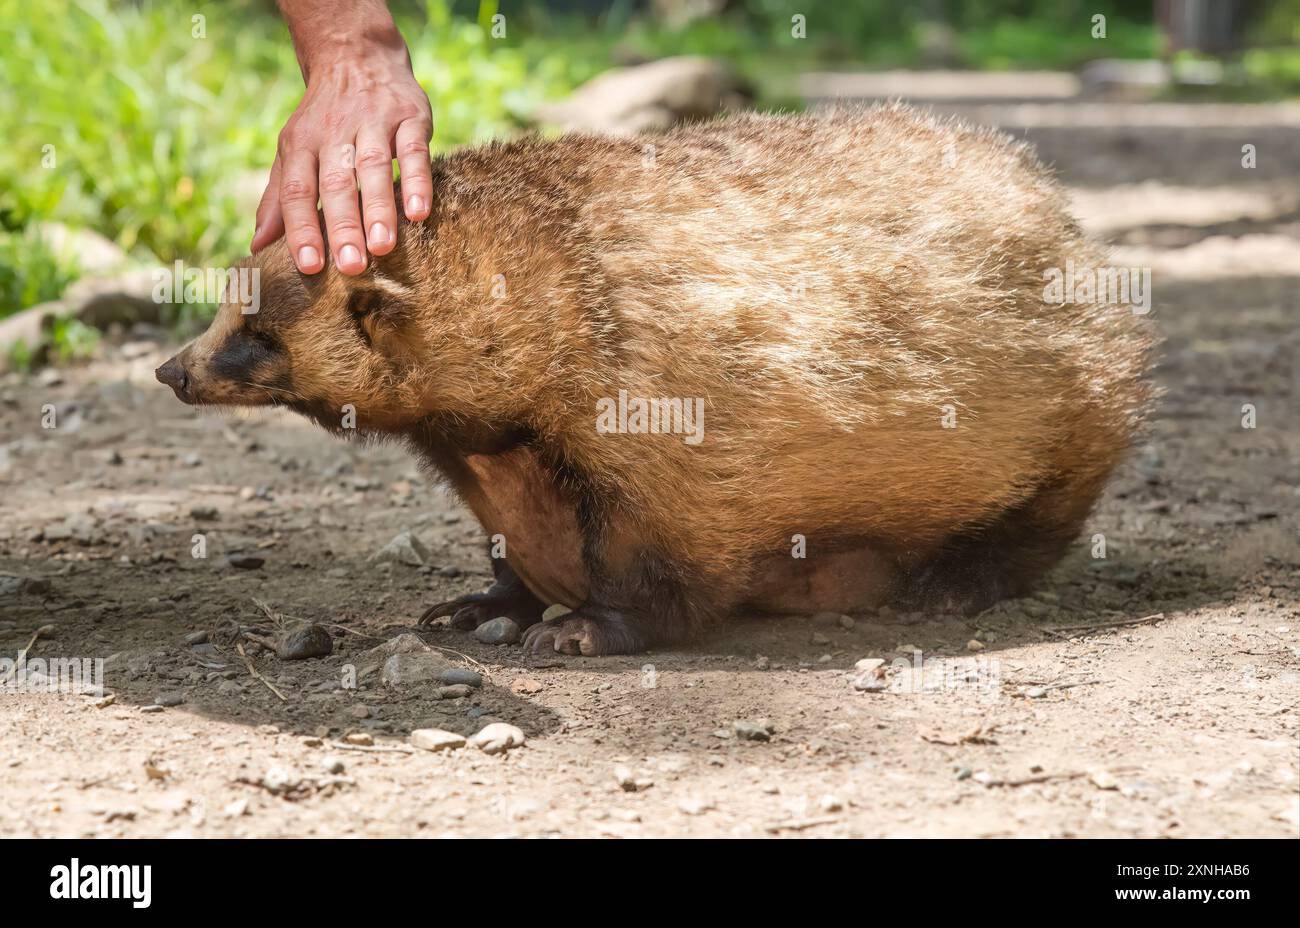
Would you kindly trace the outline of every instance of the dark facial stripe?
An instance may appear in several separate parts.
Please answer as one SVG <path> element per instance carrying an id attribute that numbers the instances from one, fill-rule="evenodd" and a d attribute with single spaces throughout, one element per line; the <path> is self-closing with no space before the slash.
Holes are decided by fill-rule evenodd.
<path id="1" fill-rule="evenodd" d="M 266 339 L 243 332 L 236 332 L 229 336 L 212 358 L 211 369 L 219 377 L 242 382 L 258 382 L 256 376 L 261 368 L 269 368 L 282 358 L 282 353 Z M 263 377 L 269 371 L 262 371 Z"/>

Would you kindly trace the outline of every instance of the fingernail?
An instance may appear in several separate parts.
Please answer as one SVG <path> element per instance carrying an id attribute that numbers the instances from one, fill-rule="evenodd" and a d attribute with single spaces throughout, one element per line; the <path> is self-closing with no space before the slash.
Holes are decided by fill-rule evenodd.
<path id="1" fill-rule="evenodd" d="M 298 253 L 298 264 L 300 269 L 310 267 L 316 266 L 319 261 L 319 254 L 315 247 L 307 245 L 301 248 Z"/>
<path id="2" fill-rule="evenodd" d="M 354 245 L 348 244 L 342 247 L 339 253 L 339 264 L 345 266 L 359 264 L 363 261 L 359 251 Z"/>
<path id="3" fill-rule="evenodd" d="M 424 211 L 424 202 L 421 196 L 413 195 L 408 198 L 406 209 L 408 216 L 413 213 L 419 213 Z"/>
<path id="4" fill-rule="evenodd" d="M 389 238 L 387 228 L 381 223 L 377 222 L 372 225 L 370 232 L 370 240 L 371 244 L 383 244 L 388 242 Z"/>

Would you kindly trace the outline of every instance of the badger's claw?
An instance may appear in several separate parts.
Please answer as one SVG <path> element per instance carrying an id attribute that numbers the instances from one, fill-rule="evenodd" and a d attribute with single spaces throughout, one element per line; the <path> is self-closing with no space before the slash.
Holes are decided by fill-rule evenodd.
<path id="1" fill-rule="evenodd" d="M 620 612 L 586 606 L 552 621 L 535 624 L 526 631 L 522 643 L 525 650 L 535 654 L 555 652 L 577 656 L 594 656 L 640 652 L 645 650 L 649 642 L 633 623 Z"/>
<path id="2" fill-rule="evenodd" d="M 522 627 L 527 627 L 541 620 L 542 604 L 525 590 L 494 587 L 488 591 L 465 595 L 430 607 L 421 615 L 418 625 L 428 625 L 441 616 L 451 616 L 449 626 L 463 630 L 471 630 L 486 621 L 501 616 L 509 617 Z"/>

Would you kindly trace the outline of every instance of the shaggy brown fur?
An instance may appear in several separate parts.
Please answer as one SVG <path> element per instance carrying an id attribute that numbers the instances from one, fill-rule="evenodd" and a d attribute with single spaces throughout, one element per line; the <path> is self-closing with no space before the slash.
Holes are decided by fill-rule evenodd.
<path id="1" fill-rule="evenodd" d="M 1044 302 L 1045 270 L 1097 267 L 1104 257 L 1070 218 L 1061 192 L 1028 149 L 997 133 L 939 121 L 892 106 L 811 116 L 739 116 L 637 140 L 577 136 L 487 145 L 435 161 L 435 211 L 424 223 L 402 226 L 399 247 L 356 280 L 329 270 L 313 279 L 296 273 L 281 242 L 251 261 L 262 270 L 262 310 L 248 317 L 225 305 L 208 332 L 174 360 L 169 380 L 189 403 L 290 405 L 339 431 L 347 403 L 356 408 L 358 432 L 402 436 L 454 484 L 489 532 L 507 539 L 494 590 L 429 610 L 463 624 L 505 613 L 534 624 L 544 603 L 561 602 L 577 611 L 559 621 L 532 625 L 527 645 L 582 654 L 636 650 L 675 640 L 736 609 L 860 611 L 890 596 L 930 608 L 979 608 L 1024 588 L 1066 550 L 1128 445 L 1147 402 L 1148 332 L 1129 306 Z M 596 429 L 597 403 L 624 390 L 632 397 L 704 398 L 703 441 L 691 445 L 679 434 L 606 434 Z"/>

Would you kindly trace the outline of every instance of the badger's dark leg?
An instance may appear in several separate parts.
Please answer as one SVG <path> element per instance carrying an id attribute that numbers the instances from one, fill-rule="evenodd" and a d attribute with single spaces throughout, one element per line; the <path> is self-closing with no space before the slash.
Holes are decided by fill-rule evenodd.
<path id="1" fill-rule="evenodd" d="M 494 574 L 494 582 L 488 590 L 463 596 L 432 606 L 424 612 L 419 621 L 421 625 L 431 624 L 435 619 L 444 616 L 451 616 L 450 626 L 460 629 L 473 629 L 483 622 L 501 616 L 509 617 L 523 628 L 539 621 L 545 607 L 526 587 L 504 558 L 490 558 Z"/>
<path id="2" fill-rule="evenodd" d="M 580 506 L 579 518 L 584 530 L 584 559 L 589 580 L 587 599 L 572 612 L 549 622 L 534 625 L 524 636 L 524 648 L 535 653 L 555 652 L 587 656 L 641 652 L 652 646 L 681 642 L 719 610 L 703 592 L 717 588 L 701 576 L 643 547 L 627 526 L 611 525 L 597 514 L 596 507 L 588 503 Z"/>
<path id="3" fill-rule="evenodd" d="M 934 557 L 913 569 L 902 572 L 895 592 L 898 603 L 929 611 L 975 614 L 1003 599 L 1027 593 L 1037 579 L 1059 561 L 1079 533 L 1105 477 L 1088 473 L 1066 476 L 1043 488 L 1023 503 L 1007 511 L 986 526 L 951 537 Z"/>

